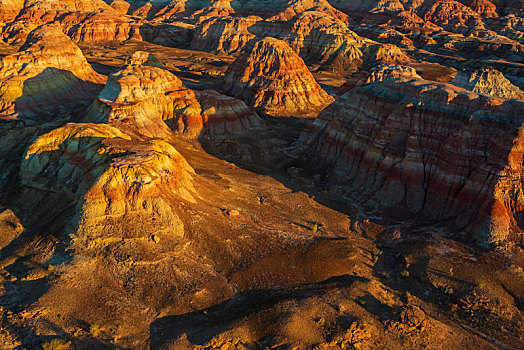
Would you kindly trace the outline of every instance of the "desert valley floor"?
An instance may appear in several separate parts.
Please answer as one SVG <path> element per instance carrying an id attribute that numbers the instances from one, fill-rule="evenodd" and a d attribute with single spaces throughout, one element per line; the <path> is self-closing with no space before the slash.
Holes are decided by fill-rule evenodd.
<path id="1" fill-rule="evenodd" d="M 76 0 L 0 0 L 0 349 L 276 349 L 280 350 L 333 349 L 524 349 L 524 0 Z"/>

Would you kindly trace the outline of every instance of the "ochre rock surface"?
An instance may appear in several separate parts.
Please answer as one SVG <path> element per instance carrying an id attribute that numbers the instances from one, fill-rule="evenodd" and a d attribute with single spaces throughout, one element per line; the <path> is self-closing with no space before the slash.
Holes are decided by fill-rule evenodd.
<path id="1" fill-rule="evenodd" d="M 71 107 L 83 101 L 89 101 L 95 97 L 105 81 L 105 77 L 95 72 L 86 60 L 81 51 L 57 26 L 52 25 L 39 28 L 30 33 L 25 43 L 16 54 L 5 56 L 0 59 L 0 119 L 12 119 L 39 118 L 47 116 L 56 116 L 62 107 L 67 106 Z"/>
<path id="2" fill-rule="evenodd" d="M 140 52 L 134 54 L 127 65 L 110 76 L 105 87 L 91 107 L 86 120 L 94 122 L 101 122 L 116 125 L 120 128 L 149 137 L 169 137 L 173 131 L 185 133 L 191 136 L 197 136 L 202 127 L 202 111 L 194 92 L 184 87 L 181 80 L 167 70 L 148 64 L 148 59 L 143 63 L 143 59 L 146 54 Z"/>
<path id="3" fill-rule="evenodd" d="M 380 65 L 367 70 L 362 70 L 350 76 L 346 83 L 342 85 L 337 93 L 341 95 L 358 86 L 374 82 L 395 79 L 422 79 L 417 73 L 414 68 L 400 65 Z"/>
<path id="4" fill-rule="evenodd" d="M 203 91 L 194 91 L 202 109 L 204 117 L 204 126 L 201 135 L 217 138 L 222 138 L 225 136 L 242 133 L 247 130 L 259 128 L 265 125 L 252 107 L 248 107 L 243 101 L 229 96 L 223 95 L 213 90 L 205 90 Z"/>
<path id="5" fill-rule="evenodd" d="M 486 68 L 470 72 L 460 71 L 450 83 L 477 93 L 482 93 L 505 98 L 509 98 L 524 99 L 524 92 L 514 85 L 500 72 L 491 68 Z"/>
<path id="6" fill-rule="evenodd" d="M 304 132 L 295 151 L 299 154 L 316 154 L 315 163 L 328 170 L 332 181 L 340 182 L 356 190 L 355 196 L 370 208 L 386 210 L 398 217 L 419 219 L 423 222 L 436 223 L 451 227 L 457 232 L 462 232 L 470 238 L 482 242 L 496 242 L 508 240 L 522 242 L 524 198 L 522 194 L 524 139 L 524 101 L 503 99 L 474 93 L 454 86 L 416 79 L 407 81 L 389 80 L 369 84 L 350 90 L 319 115 L 312 127 Z"/>
<path id="7" fill-rule="evenodd" d="M 13 22 L 7 25 L 3 32 L 11 40 L 24 40 L 28 33 L 37 27 L 46 24 L 53 23 L 57 24 L 76 42 L 100 43 L 114 41 L 123 41 L 131 39 L 141 39 L 139 29 L 141 23 L 132 21 L 121 13 L 108 5 L 103 0 L 57 1 L 29 0 L 22 4 L 22 8 L 19 10 L 15 21 L 11 15 L 5 22 Z"/>
<path id="8" fill-rule="evenodd" d="M 206 134 L 217 136 L 223 132 L 232 131 L 236 132 L 247 127 L 253 127 L 258 126 L 256 114 L 242 102 L 232 98 L 209 92 L 195 92 L 183 86 L 182 81 L 173 74 L 163 68 L 160 62 L 151 54 L 139 51 L 134 53 L 125 67 L 110 76 L 106 85 L 96 100 L 90 107 L 86 120 L 93 122 L 107 123 L 115 125 L 131 134 L 137 134 L 148 137 L 168 138 L 175 132 L 190 137 L 196 137 Z M 201 98 L 205 106 L 201 106 Z M 210 130 L 216 126 L 217 130 Z"/>
<path id="9" fill-rule="evenodd" d="M 107 124 L 79 124 L 71 123 L 41 136 L 29 147 L 22 161 L 20 169 L 20 178 L 23 186 L 38 189 L 47 194 L 49 203 L 54 203 L 58 206 L 76 202 L 75 213 L 68 225 L 73 242 L 101 238 L 105 240 L 129 238 L 148 238 L 152 233 L 167 240 L 183 236 L 183 224 L 170 204 L 175 197 L 181 200 L 194 201 L 195 190 L 193 186 L 194 171 L 179 152 L 172 146 L 162 140 L 136 140 Z M 125 223 L 136 223 L 140 229 L 124 232 L 120 228 Z"/>
<path id="10" fill-rule="evenodd" d="M 218 53 L 231 54 L 239 53 L 248 43 L 257 36 L 250 32 L 249 28 L 263 19 L 254 15 L 249 17 L 215 17 L 202 22 L 197 29 L 191 43 L 191 48 L 195 50 Z"/>
<path id="11" fill-rule="evenodd" d="M 24 6 L 25 0 L 2 0 L 0 3 L 0 22 L 9 22 L 13 21 L 23 8 Z"/>
<path id="12" fill-rule="evenodd" d="M 72 22 L 64 29 L 75 42 L 94 43 L 103 43 L 115 41 L 120 42 L 133 39 L 138 40 L 142 40 L 140 29 L 141 23 L 129 21 L 114 13 L 102 12 L 88 15 L 79 23 Z"/>
<path id="13" fill-rule="evenodd" d="M 334 100 L 325 92 L 316 81 L 302 59 L 283 41 L 268 37 L 255 43 L 231 64 L 224 79 L 223 89 L 225 93 L 241 99 L 249 105 L 263 109 L 268 114 L 278 116 L 306 116 L 317 113 Z"/>
<path id="14" fill-rule="evenodd" d="M 355 33 L 349 30 L 343 22 L 323 12 L 311 11 L 307 11 L 299 14 L 290 20 L 289 33 L 282 38 L 309 64 L 317 64 L 335 67 L 345 70 L 354 69 L 362 64 L 363 56 L 361 49 L 365 44 L 369 44 L 370 41 L 360 37 Z"/>
<path id="15" fill-rule="evenodd" d="M 339 20 L 343 22 L 348 22 L 348 16 L 344 13 L 336 9 L 326 0 L 293 0 L 289 1 L 281 1 L 282 11 L 270 19 L 279 19 L 288 20 L 306 11 L 315 11 L 324 13 Z M 276 2 L 278 6 L 278 1 L 276 1 Z"/>

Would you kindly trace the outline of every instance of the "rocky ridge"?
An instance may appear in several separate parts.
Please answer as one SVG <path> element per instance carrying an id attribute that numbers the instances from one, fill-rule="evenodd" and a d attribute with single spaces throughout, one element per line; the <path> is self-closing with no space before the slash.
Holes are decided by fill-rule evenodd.
<path id="1" fill-rule="evenodd" d="M 461 71 L 457 75 L 450 83 L 474 92 L 488 94 L 504 98 L 509 98 L 524 99 L 524 92 L 514 85 L 500 72 L 494 69 L 487 68 L 471 72 Z"/>

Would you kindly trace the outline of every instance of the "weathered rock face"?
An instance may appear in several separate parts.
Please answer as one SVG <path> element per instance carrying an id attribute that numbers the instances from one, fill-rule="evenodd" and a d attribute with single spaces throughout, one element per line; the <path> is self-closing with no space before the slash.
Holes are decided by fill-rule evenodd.
<path id="1" fill-rule="evenodd" d="M 352 75 L 345 84 L 340 87 L 338 94 L 341 95 L 354 88 L 362 85 L 378 81 L 398 79 L 422 79 L 417 73 L 414 68 L 400 65 L 380 65 L 368 70 L 361 71 Z"/>
<path id="2" fill-rule="evenodd" d="M 317 64 L 335 67 L 344 70 L 348 70 L 355 69 L 362 64 L 363 54 L 361 48 L 369 42 L 348 29 L 342 21 L 338 20 L 333 17 L 322 12 L 308 11 L 299 14 L 290 21 L 291 23 L 288 34 L 283 39 L 309 64 Z"/>
<path id="3" fill-rule="evenodd" d="M 458 73 L 456 77 L 452 80 L 451 84 L 458 86 L 477 93 L 489 94 L 495 96 L 506 98 L 524 99 L 524 92 L 514 85 L 500 72 L 494 69 L 488 68 L 483 69 L 472 72 L 463 71 Z"/>
<path id="4" fill-rule="evenodd" d="M 75 42 L 85 42 L 96 43 L 114 41 L 123 41 L 131 39 L 141 39 L 139 32 L 140 23 L 131 21 L 129 18 L 125 18 L 120 12 L 109 6 L 103 0 L 59 1 L 55 0 L 51 1 L 31 0 L 22 4 L 15 21 L 6 26 L 4 35 L 15 41 L 23 41 L 28 33 L 39 26 L 50 23 L 58 24 Z M 15 18 L 11 18 L 5 22 L 11 21 Z"/>
<path id="5" fill-rule="evenodd" d="M 140 29 L 141 24 L 132 22 L 112 13 L 101 12 L 88 15 L 79 23 L 72 22 L 64 29 L 75 42 L 94 43 L 102 43 L 114 41 L 122 42 L 130 39 L 141 40 Z"/>
<path id="6" fill-rule="evenodd" d="M 425 21 L 429 21 L 444 28 L 444 29 L 455 32 L 462 32 L 466 33 L 473 29 L 484 29 L 484 25 L 481 16 L 470 8 L 460 2 L 452 0 L 438 0 L 431 2 L 423 2 L 421 7 L 417 9 L 419 14 Z"/>
<path id="7" fill-rule="evenodd" d="M 289 1 L 281 1 L 280 3 L 277 1 L 274 5 L 277 9 L 279 4 L 282 9 L 280 13 L 272 17 L 272 19 L 279 19 L 288 20 L 306 11 L 315 11 L 324 13 L 339 20 L 343 22 L 348 22 L 348 16 L 342 12 L 336 9 L 326 0 L 291 0 Z M 271 3 L 268 4 L 271 6 Z"/>
<path id="8" fill-rule="evenodd" d="M 63 207 L 76 203 L 75 213 L 69 225 L 73 240 L 84 247 L 89 247 L 86 240 L 135 238 L 138 245 L 146 244 L 153 233 L 162 239 L 175 240 L 183 235 L 183 225 L 170 204 L 175 197 L 181 200 L 193 201 L 195 192 L 192 184 L 195 173 L 182 156 L 171 145 L 159 140 L 135 141 L 117 129 L 106 124 L 69 124 L 39 137 L 28 149 L 21 164 L 20 177 L 23 186 L 43 191 L 50 202 Z M 140 230 L 125 231 L 120 228 L 126 223 L 130 225 L 134 222 Z M 140 239 L 146 239 L 141 244 Z"/>
<path id="9" fill-rule="evenodd" d="M 195 91 L 195 93 L 202 109 L 204 117 L 204 124 L 200 135 L 215 138 L 222 138 L 225 136 L 242 133 L 248 130 L 262 127 L 264 123 L 253 109 L 240 100 L 232 97 L 223 95 L 213 90 Z"/>
<path id="10" fill-rule="evenodd" d="M 88 121 L 95 122 L 110 123 L 131 133 L 138 133 L 144 136 L 166 138 L 172 134 L 171 130 L 187 134 L 191 136 L 197 136 L 202 127 L 202 111 L 194 92 L 184 87 L 180 79 L 165 69 L 159 68 L 154 59 L 146 58 L 147 53 L 138 52 L 129 60 L 129 64 L 109 77 L 107 84 L 91 107 L 87 117 Z"/>
<path id="11" fill-rule="evenodd" d="M 124 15 L 127 14 L 128 10 L 130 9 L 130 5 L 127 1 L 123 0 L 115 0 L 109 2 L 110 6 L 119 13 Z"/>
<path id="12" fill-rule="evenodd" d="M 224 79 L 223 89 L 226 93 L 244 100 L 249 105 L 261 108 L 268 114 L 278 116 L 285 116 L 296 115 L 305 116 L 314 114 L 325 107 L 334 100 L 319 86 L 303 61 L 285 42 L 272 38 L 266 38 L 257 42 L 231 64 Z"/>
<path id="13" fill-rule="evenodd" d="M 198 93 L 184 87 L 180 79 L 162 67 L 161 63 L 151 54 L 143 52 L 136 52 L 128 61 L 126 66 L 109 77 L 107 84 L 98 97 L 97 101 L 92 104 L 86 119 L 91 122 L 107 123 L 115 125 L 131 134 L 149 137 L 168 138 L 172 136 L 172 131 L 190 137 L 196 137 L 206 134 L 217 136 L 223 132 L 231 131 L 235 132 L 241 129 L 258 126 L 256 122 L 258 118 L 254 112 L 238 100 L 209 92 Z M 205 103 L 203 108 L 200 99 Z"/>
<path id="14" fill-rule="evenodd" d="M 523 132 L 524 102 L 479 95 L 448 84 L 431 83 L 423 80 L 400 81 L 390 80 L 357 87 L 342 96 L 316 119 L 312 128 L 302 135 L 296 152 L 316 152 L 315 162 L 330 170 L 329 175 L 333 181 L 340 182 L 355 190 L 355 196 L 370 207 L 383 209 L 405 218 L 417 218 L 423 222 L 448 225 L 468 233 L 470 238 L 483 242 L 495 242 L 507 240 L 522 241 L 521 231 L 524 225 L 522 213 L 524 201 L 522 196 L 524 143 Z"/>
<path id="15" fill-rule="evenodd" d="M 96 73 L 88 63 L 79 48 L 56 26 L 45 26 L 31 32 L 25 43 L 16 54 L 0 58 L 0 118 L 5 119 L 39 119 L 57 115 L 64 106 L 74 106 L 84 101 L 88 101 L 95 97 L 106 78 Z"/>
<path id="16" fill-rule="evenodd" d="M 25 0 L 2 0 L 0 3 L 0 22 L 10 22 L 14 20 L 24 6 Z"/>
<path id="17" fill-rule="evenodd" d="M 212 18 L 201 23 L 194 36 L 191 45 L 191 49 L 217 53 L 232 54 L 239 53 L 248 43 L 256 37 L 253 33 L 249 32 L 249 28 L 262 19 L 262 18 L 254 16 L 248 17 L 220 17 Z"/>
<path id="18" fill-rule="evenodd" d="M 147 3 L 132 14 L 145 18 L 150 18 L 157 21 L 162 20 L 169 20 L 179 18 L 185 18 L 193 22 L 199 23 L 213 17 L 227 16 L 235 12 L 231 4 L 231 0 L 161 0 Z"/>

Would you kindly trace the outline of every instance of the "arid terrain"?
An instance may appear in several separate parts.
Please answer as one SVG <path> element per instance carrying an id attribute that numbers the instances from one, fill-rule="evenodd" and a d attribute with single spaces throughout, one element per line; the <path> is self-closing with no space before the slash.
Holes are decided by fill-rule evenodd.
<path id="1" fill-rule="evenodd" d="M 0 349 L 280 349 L 524 349 L 524 0 L 266 0 L 0 0 Z"/>

